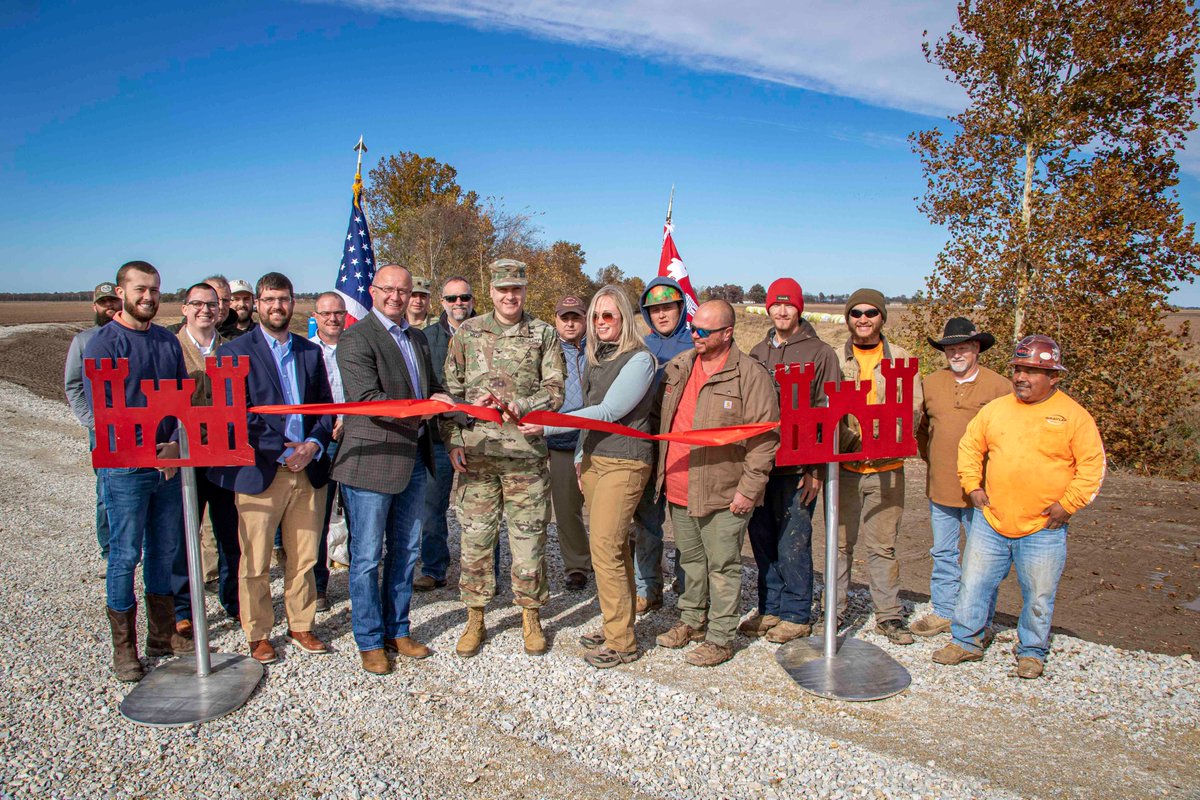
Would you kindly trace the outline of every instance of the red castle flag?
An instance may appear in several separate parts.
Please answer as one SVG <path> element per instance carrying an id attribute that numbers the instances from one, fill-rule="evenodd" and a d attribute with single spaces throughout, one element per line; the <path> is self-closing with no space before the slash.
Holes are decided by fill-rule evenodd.
<path id="1" fill-rule="evenodd" d="M 669 277 L 678 282 L 683 291 L 686 303 L 686 319 L 690 321 L 698 306 L 698 302 L 685 266 L 673 241 L 673 226 L 672 219 L 673 191 L 672 187 L 672 197 L 669 203 L 666 221 L 664 225 L 664 235 L 658 275 L 662 277 Z"/>

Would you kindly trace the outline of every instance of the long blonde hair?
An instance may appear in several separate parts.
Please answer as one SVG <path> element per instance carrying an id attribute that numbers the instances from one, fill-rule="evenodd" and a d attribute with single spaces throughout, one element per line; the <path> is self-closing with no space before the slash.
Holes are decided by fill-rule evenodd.
<path id="1" fill-rule="evenodd" d="M 594 315 L 598 301 L 603 297 L 611 297 L 621 318 L 622 329 L 614 351 L 608 355 L 606 360 L 610 360 L 626 352 L 647 349 L 638 333 L 631 303 L 621 287 L 609 284 L 597 291 L 590 301 L 586 321 L 586 346 L 585 351 L 588 363 L 596 367 L 600 364 L 596 349 L 600 344 L 596 333 Z"/>

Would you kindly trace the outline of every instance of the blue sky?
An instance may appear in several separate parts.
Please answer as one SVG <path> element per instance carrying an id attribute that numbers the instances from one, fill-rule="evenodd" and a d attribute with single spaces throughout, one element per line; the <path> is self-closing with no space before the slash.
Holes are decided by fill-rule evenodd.
<path id="1" fill-rule="evenodd" d="M 920 55 L 920 30 L 942 31 L 952 19 L 952 3 L 813 2 L 794 10 L 767 3 L 591 3 L 541 0 L 358 0 L 346 3 L 246 2 L 119 4 L 6 3 L 0 13 L 0 98 L 6 111 L 0 130 L 0 266 L 7 291 L 87 289 L 133 257 L 151 260 L 173 290 L 215 270 L 251 280 L 271 269 L 283 270 L 306 292 L 327 288 L 335 276 L 344 234 L 357 137 L 365 135 L 370 161 L 408 149 L 454 165 L 465 188 L 502 197 L 509 210 L 536 210 L 544 239 L 580 242 L 592 272 L 610 263 L 647 278 L 656 271 L 668 191 L 676 183 L 676 241 L 695 283 L 755 283 L 790 274 L 809 291 L 839 292 L 870 284 L 892 294 L 918 291 L 945 237 L 917 212 L 913 198 L 924 190 L 920 168 L 904 137 L 954 110 L 961 98 Z M 1189 152 L 1180 192 L 1189 221 L 1200 207 L 1200 158 Z M 1200 306 L 1200 286 L 1178 290 L 1174 302 Z"/>

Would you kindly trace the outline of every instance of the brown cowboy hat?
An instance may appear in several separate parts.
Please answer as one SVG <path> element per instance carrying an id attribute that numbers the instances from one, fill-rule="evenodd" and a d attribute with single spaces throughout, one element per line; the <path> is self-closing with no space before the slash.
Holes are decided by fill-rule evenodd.
<path id="1" fill-rule="evenodd" d="M 996 343 L 993 334 L 978 331 L 973 322 L 963 317 L 956 317 L 951 319 L 946 323 L 942 339 L 938 340 L 927 337 L 930 345 L 942 352 L 946 346 L 975 341 L 980 343 L 980 352 L 986 351 Z"/>

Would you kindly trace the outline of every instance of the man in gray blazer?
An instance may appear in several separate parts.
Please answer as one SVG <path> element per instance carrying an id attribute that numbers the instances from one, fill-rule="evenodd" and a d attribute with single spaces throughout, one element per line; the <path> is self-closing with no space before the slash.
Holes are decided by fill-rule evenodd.
<path id="1" fill-rule="evenodd" d="M 341 486 L 351 528 L 349 584 L 352 629 L 365 671 L 381 675 L 390 672 L 387 650 L 416 660 L 430 655 L 430 649 L 410 637 L 409 617 L 414 569 L 419 553 L 427 470 L 433 469 L 433 437 L 438 436 L 436 426 L 421 418 L 398 419 L 347 415 L 332 475 Z M 424 333 L 407 322 L 406 311 L 413 280 L 407 268 L 388 264 L 377 270 L 370 288 L 373 311 L 342 334 L 336 354 L 346 402 L 428 398 L 450 401 L 432 368 L 429 346 Z M 382 590 L 379 581 L 379 565 L 383 561 Z"/>

